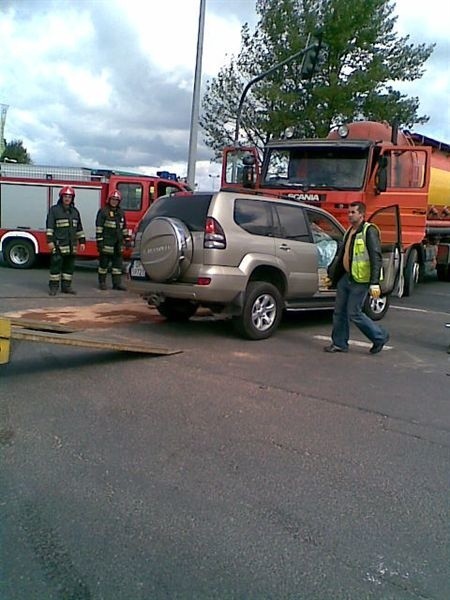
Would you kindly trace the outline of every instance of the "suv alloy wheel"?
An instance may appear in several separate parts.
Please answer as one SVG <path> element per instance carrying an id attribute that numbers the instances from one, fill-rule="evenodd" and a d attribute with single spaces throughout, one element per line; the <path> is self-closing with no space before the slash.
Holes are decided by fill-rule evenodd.
<path id="1" fill-rule="evenodd" d="M 376 299 L 373 298 L 368 294 L 364 303 L 363 310 L 368 317 L 374 321 L 378 321 L 382 319 L 385 315 L 389 307 L 390 301 L 390 297 L 387 295 L 382 295 L 380 298 Z"/>
<path id="2" fill-rule="evenodd" d="M 281 294 L 277 287 L 270 283 L 258 281 L 251 281 L 247 287 L 242 314 L 233 318 L 233 323 L 237 332 L 241 335 L 252 340 L 260 340 L 270 337 L 278 327 L 281 320 L 283 309 L 283 302 Z"/>

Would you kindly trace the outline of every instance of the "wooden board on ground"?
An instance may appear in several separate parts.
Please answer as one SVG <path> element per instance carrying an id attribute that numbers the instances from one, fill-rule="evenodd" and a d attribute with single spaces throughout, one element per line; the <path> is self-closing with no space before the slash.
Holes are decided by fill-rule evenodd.
<path id="1" fill-rule="evenodd" d="M 79 330 L 75 336 L 72 329 L 64 328 L 70 332 L 63 331 L 64 326 L 52 323 L 35 322 L 29 327 L 21 319 L 11 320 L 0 317 L 0 364 L 7 364 L 10 359 L 10 345 L 12 339 L 17 340 L 47 343 L 106 350 L 158 355 L 170 355 L 182 352 L 181 350 L 158 347 L 142 341 L 137 341 L 126 338 L 121 340 L 104 338 L 83 334 Z"/>
<path id="2" fill-rule="evenodd" d="M 5 319 L 9 320 L 12 326 L 17 326 L 32 330 L 43 331 L 57 332 L 64 333 L 72 333 L 79 330 L 69 326 L 51 322 L 47 322 L 36 320 L 20 318 L 6 317 L 0 315 L 0 319 Z"/>

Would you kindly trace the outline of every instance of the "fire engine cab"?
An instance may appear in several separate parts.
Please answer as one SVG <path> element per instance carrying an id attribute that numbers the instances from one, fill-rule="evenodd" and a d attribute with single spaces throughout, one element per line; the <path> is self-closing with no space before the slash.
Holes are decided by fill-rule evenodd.
<path id="1" fill-rule="evenodd" d="M 152 203 L 160 196 L 183 191 L 189 191 L 189 187 L 174 174 L 167 171 L 158 171 L 155 177 L 112 170 L 69 167 L 55 167 L 9 163 L 0 163 L 0 249 L 7 265 L 14 268 L 31 268 L 38 258 L 49 254 L 46 239 L 46 218 L 49 208 L 58 201 L 60 189 L 69 184 L 75 191 L 75 205 L 80 212 L 84 231 L 86 235 L 86 249 L 77 257 L 81 259 L 94 259 L 98 256 L 95 238 L 95 220 L 98 209 L 105 205 L 109 194 L 118 189 L 122 195 L 121 207 L 125 212 L 128 228 L 132 234 L 139 221 Z"/>

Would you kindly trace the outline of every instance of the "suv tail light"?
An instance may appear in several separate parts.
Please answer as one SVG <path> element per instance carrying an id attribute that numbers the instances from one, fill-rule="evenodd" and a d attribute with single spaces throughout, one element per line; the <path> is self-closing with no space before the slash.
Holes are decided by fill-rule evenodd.
<path id="1" fill-rule="evenodd" d="M 226 238 L 223 230 L 219 223 L 215 219 L 211 217 L 207 217 L 205 227 L 204 248 L 212 249 L 226 249 Z"/>

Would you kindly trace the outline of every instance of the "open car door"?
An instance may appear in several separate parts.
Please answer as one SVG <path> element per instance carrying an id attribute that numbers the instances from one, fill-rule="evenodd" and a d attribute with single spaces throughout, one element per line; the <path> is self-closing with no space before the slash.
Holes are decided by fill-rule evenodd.
<path id="1" fill-rule="evenodd" d="M 403 265 L 402 240 L 400 210 L 398 205 L 392 205 L 376 210 L 370 217 L 368 221 L 378 227 L 380 234 L 381 246 L 383 258 L 383 278 L 380 284 L 382 293 L 385 297 L 393 293 L 401 297 L 403 294 Z"/>

